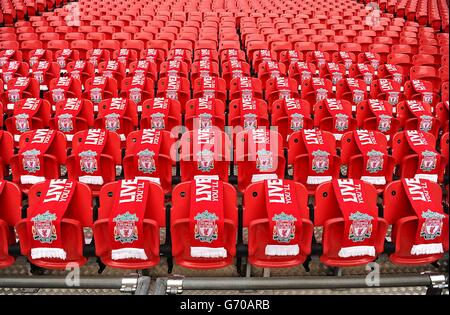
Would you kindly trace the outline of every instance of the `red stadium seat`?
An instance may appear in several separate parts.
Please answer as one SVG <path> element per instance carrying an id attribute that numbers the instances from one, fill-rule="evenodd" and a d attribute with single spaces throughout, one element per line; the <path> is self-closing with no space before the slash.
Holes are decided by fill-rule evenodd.
<path id="1" fill-rule="evenodd" d="M 221 100 L 213 97 L 203 96 L 205 97 L 190 99 L 186 104 L 185 125 L 188 130 L 194 130 L 194 126 L 197 128 L 208 128 L 213 126 L 217 127 L 221 130 L 224 130 L 225 126 L 225 103 Z"/>
<path id="2" fill-rule="evenodd" d="M 313 225 L 309 218 L 309 211 L 307 206 L 308 194 L 303 185 L 290 181 L 285 181 L 276 179 L 252 184 L 246 189 L 244 197 L 245 202 L 244 219 L 244 226 L 248 228 L 249 261 L 252 265 L 263 268 L 281 268 L 292 267 L 303 263 L 311 251 L 311 242 L 313 234 Z M 297 205 L 292 213 L 286 214 L 285 212 L 277 213 L 271 209 L 271 204 L 275 204 L 279 208 L 282 204 L 284 210 L 289 204 L 287 198 Z M 272 231 L 271 224 L 276 218 L 276 222 Z"/>
<path id="3" fill-rule="evenodd" d="M 85 242 L 83 231 L 83 227 L 91 227 L 93 218 L 91 202 L 91 192 L 87 185 L 62 179 L 53 179 L 34 185 L 30 188 L 29 197 L 29 207 L 27 211 L 27 218 L 19 221 L 16 227 L 20 242 L 20 247 L 22 255 L 26 256 L 31 263 L 42 268 L 53 269 L 64 269 L 71 263 L 82 266 L 87 262 L 87 258 L 83 256 L 83 246 Z M 55 228 L 55 219 L 52 219 L 50 209 L 43 213 L 46 202 L 55 206 L 55 200 L 60 200 L 62 193 L 68 194 L 68 191 L 73 191 L 70 198 L 65 206 L 64 216 L 60 219 L 58 228 Z M 55 255 L 60 253 L 47 252 L 50 250 L 60 250 L 64 252 L 63 256 Z M 48 224 L 51 224 L 53 232 L 47 234 Z M 53 247 L 58 245 L 60 242 L 61 249 Z M 50 241 L 46 241 L 48 237 L 52 237 Z M 40 244 L 41 248 L 35 248 Z"/>
<path id="4" fill-rule="evenodd" d="M 197 184 L 195 180 L 179 184 L 174 189 L 172 195 L 173 206 L 171 210 L 171 223 L 172 255 L 174 256 L 176 264 L 186 268 L 201 269 L 222 268 L 232 264 L 236 251 L 236 232 L 238 222 L 236 204 L 236 192 L 233 186 L 225 182 L 221 183 L 222 187 L 221 192 L 216 202 L 217 206 L 216 210 L 219 212 L 223 208 L 223 217 L 218 217 L 216 214 L 201 208 L 204 203 L 212 204 L 206 196 L 213 191 L 217 193 L 217 180 L 205 178 L 199 178 Z M 199 229 L 206 227 L 212 226 L 218 229 L 211 235 L 210 231 L 199 232 Z M 196 203 L 191 200 L 193 198 L 206 201 L 197 203 L 198 208 L 193 208 Z M 192 248 L 197 246 L 197 249 L 206 249 L 200 254 Z M 212 247 L 217 241 L 218 246 L 223 247 Z M 199 213 L 190 213 L 197 210 Z M 207 246 L 198 246 L 203 244 Z M 195 192 L 197 187 L 197 195 Z"/>
<path id="5" fill-rule="evenodd" d="M 429 224 L 425 226 L 427 231 L 419 234 L 426 240 L 433 240 L 437 236 L 442 235 L 442 244 L 443 250 L 448 251 L 448 228 L 449 220 L 448 215 L 442 212 L 442 191 L 438 184 L 425 180 L 413 179 L 412 178 L 393 182 L 387 186 L 384 196 L 384 216 L 389 223 L 393 225 L 392 236 L 392 240 L 395 245 L 395 252 L 388 257 L 394 264 L 403 265 L 422 265 L 432 263 L 438 260 L 442 257 L 442 253 L 423 254 L 413 254 L 412 250 L 418 239 L 417 234 L 424 226 L 419 226 L 419 219 L 414 208 L 418 200 L 423 203 L 424 190 L 427 193 L 431 215 L 437 211 L 442 213 L 442 216 L 437 216 L 438 222 L 432 221 L 433 217 L 426 218 L 423 224 Z M 429 231 L 435 232 L 428 236 Z M 438 229 L 431 229 L 435 226 Z M 441 225 L 436 226 L 437 223 Z"/>
<path id="6" fill-rule="evenodd" d="M 323 249 L 323 253 L 320 259 L 325 265 L 337 267 L 345 267 L 365 265 L 369 262 L 375 260 L 378 254 L 382 252 L 384 248 L 384 242 L 388 224 L 384 219 L 378 216 L 377 199 L 376 189 L 372 185 L 359 180 L 347 179 L 338 179 L 331 182 L 321 184 L 316 190 L 315 197 L 314 226 L 323 226 L 323 235 L 322 239 Z M 342 209 L 341 207 L 347 204 L 356 204 L 364 203 L 365 213 L 359 213 L 357 205 L 353 213 L 351 209 Z M 357 202 L 348 202 L 356 199 L 356 193 L 360 194 L 361 201 Z M 348 218 L 343 215 L 350 213 Z M 335 191 L 339 188 L 340 192 Z M 347 202 L 340 201 L 345 199 Z M 357 223 L 360 230 L 356 227 Z"/>
<path id="7" fill-rule="evenodd" d="M 430 133 L 437 137 L 440 127 L 440 121 L 433 117 L 432 110 L 430 104 L 425 103 L 421 101 L 411 100 L 405 100 L 407 101 L 400 102 L 397 106 L 397 117 L 403 130 L 419 130 Z"/>
<path id="8" fill-rule="evenodd" d="M 131 179 L 109 183 L 103 186 L 100 193 L 100 205 L 98 213 L 98 220 L 94 221 L 93 229 L 96 245 L 96 254 L 107 267 L 126 269 L 144 269 L 152 267 L 159 263 L 160 228 L 165 227 L 164 193 L 159 185 L 143 180 Z M 129 209 L 124 213 L 125 209 L 121 208 L 121 204 L 130 204 L 130 200 L 142 200 L 134 205 L 135 209 Z M 135 234 L 129 233 L 128 228 L 133 223 Z M 142 219 L 142 225 L 138 225 L 138 219 Z M 146 200 L 152 201 L 138 205 Z M 141 249 L 135 246 L 144 246 Z M 142 250 L 143 256 L 139 255 Z M 110 224 L 114 225 L 112 230 Z"/>

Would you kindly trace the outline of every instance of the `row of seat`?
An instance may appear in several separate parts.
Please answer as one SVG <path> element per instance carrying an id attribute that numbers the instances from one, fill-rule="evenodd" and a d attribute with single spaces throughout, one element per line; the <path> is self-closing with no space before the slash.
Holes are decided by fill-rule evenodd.
<path id="1" fill-rule="evenodd" d="M 314 227 L 323 227 L 322 240 L 323 252 L 320 258 L 325 265 L 337 267 L 362 266 L 375 259 L 383 252 L 388 226 L 393 225 L 391 237 L 396 249 L 389 257 L 393 263 L 403 265 L 418 265 L 431 263 L 439 259 L 448 248 L 448 215 L 443 212 L 440 186 L 427 180 L 407 179 L 393 182 L 385 188 L 383 205 L 378 208 L 376 190 L 372 185 L 358 180 L 334 180 L 320 185 L 315 194 L 314 211 L 310 214 L 306 189 L 302 184 L 284 180 L 268 180 L 250 185 L 244 193 L 243 226 L 239 226 L 236 193 L 232 185 L 210 177 L 199 177 L 174 187 L 170 220 L 166 221 L 163 190 L 157 184 L 140 180 L 124 180 L 107 184 L 101 189 L 98 216 L 94 221 L 89 187 L 83 184 L 66 180 L 50 180 L 33 186 L 28 195 L 29 204 L 26 217 L 21 219 L 21 192 L 15 184 L 1 180 L 0 241 L 0 267 L 6 267 L 14 263 L 14 258 L 8 254 L 8 245 L 15 244 L 14 225 L 18 235 L 21 253 L 34 265 L 51 269 L 64 269 L 70 262 L 83 266 L 88 260 L 83 254 L 85 244 L 95 241 L 95 253 L 105 265 L 115 268 L 132 269 L 144 269 L 158 265 L 160 258 L 160 230 L 170 221 L 170 235 L 165 235 L 165 243 L 170 244 L 175 263 L 183 267 L 200 269 L 219 268 L 232 264 L 235 257 L 238 229 L 245 227 L 249 262 L 254 266 L 275 268 L 296 266 L 304 262 L 311 251 Z M 83 231 L 84 227 L 92 227 L 94 240 L 85 240 Z M 423 204 L 418 201 L 425 193 L 427 197 Z M 415 215 L 423 213 L 425 219 L 418 219 Z M 423 205 L 430 208 L 425 211 Z M 128 210 L 133 209 L 133 216 Z"/>
<path id="2" fill-rule="evenodd" d="M 79 132 L 74 135 L 71 148 L 67 151 L 65 135 L 57 130 L 40 129 L 23 133 L 19 141 L 19 149 L 14 153 L 12 135 L 5 131 L 1 135 L 1 149 L 2 177 L 9 174 L 7 166 L 11 168 L 12 179 L 26 194 L 31 185 L 51 178 L 61 178 L 67 174 L 69 179 L 89 184 L 94 194 L 98 194 L 104 184 L 114 181 L 123 171 L 126 179 L 141 177 L 161 184 L 166 194 L 172 191 L 172 170 L 179 162 L 181 182 L 192 180 L 195 176 L 206 175 L 218 176 L 222 181 L 228 181 L 230 174 L 236 176 L 238 188 L 242 193 L 249 184 L 269 178 L 283 178 L 290 176 L 307 187 L 310 194 L 314 193 L 318 184 L 341 176 L 341 171 L 350 178 L 361 179 L 373 184 L 382 192 L 384 186 L 394 179 L 394 174 L 402 178 L 409 177 L 425 178 L 440 183 L 444 183 L 444 173 L 448 173 L 448 132 L 443 135 L 436 150 L 436 138 L 431 134 L 416 130 L 408 130 L 394 134 L 391 153 L 385 136 L 381 132 L 364 130 L 350 131 L 343 134 L 338 156 L 336 140 L 332 133 L 316 129 L 305 129 L 290 134 L 286 155 L 283 149 L 283 140 L 278 132 L 262 128 L 236 133 L 233 147 L 230 139 L 223 131 L 213 128 L 185 132 L 178 141 L 167 131 L 148 129 L 131 132 L 126 139 L 124 147 L 125 153 L 122 159 L 120 138 L 117 133 L 102 129 L 91 129 Z"/>
<path id="3" fill-rule="evenodd" d="M 56 6 L 60 6 L 69 2 L 71 0 L 38 0 L 34 1 L 30 0 L 2 0 L 0 3 L 0 24 L 11 25 L 16 21 L 24 20 L 27 17 L 35 16 L 39 13 L 46 11 L 52 10 Z"/>

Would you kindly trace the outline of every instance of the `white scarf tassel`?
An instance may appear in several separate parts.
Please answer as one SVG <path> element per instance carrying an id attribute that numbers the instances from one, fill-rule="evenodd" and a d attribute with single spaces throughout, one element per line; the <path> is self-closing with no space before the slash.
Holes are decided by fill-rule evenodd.
<path id="1" fill-rule="evenodd" d="M 21 175 L 20 180 L 22 184 L 34 184 L 38 183 L 43 182 L 45 181 L 45 177 L 41 176 L 25 175 Z"/>
<path id="2" fill-rule="evenodd" d="M 413 245 L 412 249 L 411 250 L 411 255 L 421 255 L 434 254 L 443 253 L 443 247 L 442 243 L 431 243 L 429 244 L 425 244 Z"/>
<path id="3" fill-rule="evenodd" d="M 350 247 L 345 247 L 341 248 L 338 254 L 339 257 L 347 258 L 348 257 L 369 256 L 375 257 L 376 256 L 375 247 L 373 246 L 354 246 Z"/>
<path id="4" fill-rule="evenodd" d="M 227 252 L 225 248 L 223 247 L 218 248 L 208 247 L 191 247 L 190 253 L 192 257 L 209 258 L 226 258 L 227 256 Z"/>
<path id="5" fill-rule="evenodd" d="M 96 176 L 84 175 L 86 176 L 81 176 L 79 177 L 79 181 L 86 184 L 97 185 L 101 185 L 104 183 L 103 178 L 102 176 Z"/>
<path id="6" fill-rule="evenodd" d="M 362 176 L 361 179 L 362 180 L 371 184 L 376 185 L 385 185 L 386 183 L 386 178 L 383 176 Z"/>
<path id="7" fill-rule="evenodd" d="M 438 180 L 438 175 L 436 174 L 416 174 L 414 178 L 417 179 L 424 179 L 429 180 L 435 182 L 439 181 Z"/>
<path id="8" fill-rule="evenodd" d="M 122 248 L 120 249 L 112 250 L 111 254 L 111 258 L 112 260 L 133 259 L 147 260 L 148 259 L 144 249 L 136 248 Z"/>
<path id="9" fill-rule="evenodd" d="M 307 180 L 307 184 L 313 185 L 317 185 L 322 183 L 325 182 L 330 181 L 332 180 L 332 176 L 308 176 Z"/>
<path id="10" fill-rule="evenodd" d="M 67 255 L 64 249 L 58 248 L 53 248 L 39 247 L 37 248 L 32 248 L 31 251 L 31 258 L 33 259 L 50 258 L 55 258 L 59 259 L 66 260 Z"/>
<path id="11" fill-rule="evenodd" d="M 299 248 L 298 244 L 294 245 L 266 245 L 265 251 L 265 255 L 270 256 L 295 256 L 299 254 Z"/>

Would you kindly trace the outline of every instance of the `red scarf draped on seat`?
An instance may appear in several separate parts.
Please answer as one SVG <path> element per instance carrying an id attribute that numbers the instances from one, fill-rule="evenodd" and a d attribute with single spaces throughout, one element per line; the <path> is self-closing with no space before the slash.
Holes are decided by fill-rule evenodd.
<path id="1" fill-rule="evenodd" d="M 305 129 L 302 133 L 303 142 L 305 146 L 308 153 L 311 167 L 308 171 L 307 184 L 317 185 L 324 182 L 332 180 L 333 168 L 333 158 L 334 154 L 324 140 L 323 135 L 321 130 L 313 129 Z"/>
<path id="2" fill-rule="evenodd" d="M 74 192 L 76 188 L 76 182 L 63 179 L 53 179 L 48 181 L 45 193 L 41 196 L 39 201 L 34 207 L 30 207 L 27 225 L 30 232 L 31 254 L 32 259 L 50 258 L 66 260 L 67 254 L 63 248 L 63 244 L 61 226 L 61 222 L 69 206 Z"/>
<path id="3" fill-rule="evenodd" d="M 21 158 L 21 163 L 23 171 L 26 175 L 21 175 L 20 178 L 22 184 L 34 184 L 45 180 L 44 161 L 44 156 L 49 149 L 55 137 L 56 133 L 54 130 L 42 129 L 36 129 L 34 132 L 29 142 L 18 151 Z"/>
<path id="4" fill-rule="evenodd" d="M 364 256 L 376 256 L 375 241 L 378 222 L 378 211 L 377 207 L 372 205 L 365 197 L 365 193 L 363 187 L 363 181 L 350 179 L 339 179 L 332 182 L 337 201 L 344 220 L 344 233 L 341 248 L 338 254 L 342 258 Z"/>
<path id="5" fill-rule="evenodd" d="M 161 145 L 162 135 L 160 130 L 150 129 L 143 129 L 139 132 L 139 136 L 135 145 L 133 149 L 135 170 L 136 170 L 138 175 L 134 178 L 145 180 L 149 180 L 160 184 L 160 181 L 158 177 L 152 177 L 152 174 L 156 173 L 158 168 L 157 161 Z"/>
<path id="6" fill-rule="evenodd" d="M 145 212 L 149 195 L 150 185 L 148 181 L 137 179 L 131 180 L 122 180 L 116 183 L 115 192 L 115 196 L 109 222 L 109 231 L 111 238 L 112 247 L 111 260 L 132 259 L 137 259 L 144 260 L 148 259 L 144 249 L 144 226 Z"/>
<path id="7" fill-rule="evenodd" d="M 295 194 L 295 188 L 292 181 L 286 181 L 281 179 L 265 180 L 265 190 L 267 217 L 269 221 L 270 229 L 272 233 L 270 240 L 265 248 L 265 254 L 269 256 L 294 256 L 299 254 L 299 237 L 301 234 L 302 222 L 299 216 L 299 206 Z"/>
<path id="8" fill-rule="evenodd" d="M 190 244 L 190 253 L 192 257 L 211 258 L 220 258 L 227 257 L 227 252 L 224 246 L 223 240 L 224 230 L 224 207 L 223 184 L 221 181 L 210 176 L 197 176 L 191 183 L 190 212 L 189 216 L 190 220 L 190 231 L 191 235 Z"/>
<path id="9" fill-rule="evenodd" d="M 102 175 L 101 176 L 100 163 L 101 155 L 107 142 L 108 132 L 104 130 L 96 129 L 90 129 L 85 132 L 83 142 L 78 147 L 77 152 L 74 152 L 76 156 L 76 160 L 75 167 L 79 167 L 79 181 L 87 184 L 98 185 L 102 185 L 104 181 Z"/>
<path id="10" fill-rule="evenodd" d="M 255 169 L 256 173 L 252 175 L 252 183 L 267 179 L 277 179 L 278 177 L 276 173 L 278 161 L 277 142 L 271 144 L 273 137 L 270 131 L 264 128 L 260 128 L 258 129 L 250 130 L 248 134 L 248 152 L 250 161 L 255 161 Z M 273 140 L 279 140 L 277 138 Z"/>
<path id="11" fill-rule="evenodd" d="M 402 181 L 406 194 L 415 213 L 419 221 L 414 244 L 411 249 L 411 255 L 422 255 L 443 253 L 443 237 L 449 237 L 442 234 L 445 215 L 443 211 L 442 206 L 439 202 L 442 200 L 441 196 L 435 194 L 437 190 L 429 189 L 429 181 L 424 179 L 410 179 L 404 178 Z"/>
<path id="12" fill-rule="evenodd" d="M 13 124 L 18 134 L 14 134 L 15 141 L 19 140 L 21 134 L 30 130 L 32 116 L 33 118 L 39 110 L 41 105 L 43 101 L 41 99 L 33 98 L 29 98 L 25 100 L 22 106 L 15 106 L 13 115 Z"/>

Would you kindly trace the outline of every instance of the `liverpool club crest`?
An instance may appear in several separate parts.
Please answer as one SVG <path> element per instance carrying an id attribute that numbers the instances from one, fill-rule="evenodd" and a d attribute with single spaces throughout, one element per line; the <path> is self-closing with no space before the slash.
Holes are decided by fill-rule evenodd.
<path id="1" fill-rule="evenodd" d="M 29 119 L 29 115 L 24 113 L 23 113 L 15 116 L 15 124 L 17 131 L 21 132 L 22 133 L 30 130 Z"/>
<path id="2" fill-rule="evenodd" d="M 203 172 L 207 172 L 211 171 L 214 167 L 214 153 L 210 150 L 205 149 L 197 153 L 197 164 L 198 170 L 202 171 Z"/>
<path id="3" fill-rule="evenodd" d="M 295 222 L 298 220 L 292 215 L 288 215 L 283 212 L 279 214 L 274 215 L 272 219 L 275 223 L 273 230 L 273 240 L 278 242 L 287 243 L 291 241 L 295 236 Z"/>
<path id="4" fill-rule="evenodd" d="M 419 128 L 420 130 L 425 132 L 429 132 L 432 128 L 433 117 L 428 115 L 422 115 L 420 118 L 420 124 Z"/>
<path id="5" fill-rule="evenodd" d="M 96 158 L 97 154 L 96 152 L 91 150 L 86 150 L 88 151 L 84 151 L 79 154 L 80 158 L 80 163 L 81 171 L 85 172 L 86 173 L 91 174 L 97 171 L 98 167 Z"/>
<path id="6" fill-rule="evenodd" d="M 105 115 L 105 128 L 110 131 L 114 132 L 120 129 L 120 115 L 116 113 L 110 113 L 112 114 Z"/>
<path id="7" fill-rule="evenodd" d="M 153 113 L 155 114 L 151 114 L 151 127 L 152 129 L 161 130 L 165 129 L 165 122 L 164 117 L 166 116 L 162 113 Z"/>
<path id="8" fill-rule="evenodd" d="M 201 242 L 205 242 L 210 243 L 218 239 L 218 227 L 216 222 L 219 218 L 216 214 L 210 213 L 207 209 L 203 212 L 197 214 L 194 218 L 196 222 L 194 229 L 195 238 Z"/>
<path id="9" fill-rule="evenodd" d="M 146 149 L 137 153 L 138 159 L 138 170 L 144 173 L 149 174 L 150 174 L 156 171 L 156 165 L 154 159 L 155 154 L 154 152 L 147 149 Z"/>
<path id="10" fill-rule="evenodd" d="M 20 98 L 20 90 L 18 89 L 12 89 L 8 91 L 8 101 L 13 103 L 17 102 Z"/>
<path id="11" fill-rule="evenodd" d="M 422 218 L 425 219 L 424 223 L 423 223 L 421 228 L 420 235 L 422 237 L 426 240 L 433 240 L 440 236 L 442 233 L 443 221 L 444 215 L 441 214 L 430 210 L 426 211 L 422 213 Z"/>
<path id="12" fill-rule="evenodd" d="M 322 101 L 322 100 L 326 99 L 328 95 L 328 91 L 327 90 L 323 88 L 319 88 L 316 92 L 316 102 Z"/>
<path id="13" fill-rule="evenodd" d="M 379 116 L 379 120 L 378 129 L 379 131 L 384 133 L 390 130 L 391 126 L 391 116 L 390 116 L 382 114 Z"/>
<path id="14" fill-rule="evenodd" d="M 257 115 L 255 114 L 249 113 L 244 115 L 244 119 L 243 126 L 245 130 L 248 130 L 257 129 Z"/>
<path id="15" fill-rule="evenodd" d="M 383 158 L 384 154 L 382 152 L 374 150 L 372 150 L 367 153 L 368 158 L 366 166 L 366 170 L 370 173 L 376 173 L 382 170 L 383 168 Z"/>
<path id="16" fill-rule="evenodd" d="M 91 88 L 90 97 L 92 102 L 95 103 L 100 103 L 102 100 L 102 89 L 100 88 L 93 88 L 92 90 Z"/>
<path id="17" fill-rule="evenodd" d="M 335 129 L 341 132 L 347 130 L 349 126 L 348 115 L 339 113 L 335 115 Z"/>
<path id="18" fill-rule="evenodd" d="M 290 129 L 294 131 L 298 131 L 302 129 L 303 129 L 304 123 L 304 119 L 303 121 L 304 116 L 302 114 L 298 113 L 294 113 L 290 115 L 291 120 L 290 125 Z"/>
<path id="19" fill-rule="evenodd" d="M 50 244 L 57 239 L 56 230 L 55 226 L 54 226 L 53 222 L 57 219 L 55 214 L 51 213 L 47 210 L 45 213 L 37 215 L 30 220 L 33 222 L 32 231 L 33 239 L 42 243 L 46 243 Z"/>
<path id="20" fill-rule="evenodd" d="M 268 171 L 273 169 L 273 159 L 272 152 L 264 149 L 263 150 L 259 150 L 257 151 L 256 164 L 256 168 L 260 171 Z"/>
<path id="21" fill-rule="evenodd" d="M 73 124 L 72 115 L 67 113 L 66 114 L 62 114 L 58 116 L 58 129 L 63 132 L 70 132 L 74 129 Z"/>
<path id="22" fill-rule="evenodd" d="M 397 105 L 397 104 L 399 101 L 399 93 L 397 92 L 388 92 L 388 102 L 392 105 Z"/>
<path id="23" fill-rule="evenodd" d="M 141 93 L 141 89 L 139 88 L 133 88 L 129 90 L 130 94 L 130 98 L 135 104 L 139 104 L 140 103 L 142 98 Z"/>
<path id="24" fill-rule="evenodd" d="M 313 152 L 312 153 L 313 158 L 312 163 L 312 170 L 316 172 L 317 173 L 323 173 L 329 169 L 329 153 L 325 151 L 321 150 L 317 150 Z"/>
<path id="25" fill-rule="evenodd" d="M 56 103 L 65 99 L 65 93 L 64 89 L 60 88 L 59 88 L 52 90 L 52 96 L 53 102 L 55 102 Z"/>
<path id="26" fill-rule="evenodd" d="M 132 243 L 138 239 L 138 231 L 136 226 L 136 222 L 140 219 L 134 214 L 130 214 L 127 210 L 124 214 L 118 215 L 114 218 L 113 217 L 113 222 L 115 222 L 114 233 L 114 240 L 123 244 L 126 243 Z"/>
<path id="27" fill-rule="evenodd" d="M 207 113 L 201 113 L 203 114 L 199 114 L 199 123 L 200 129 L 208 129 L 212 127 L 212 115 Z"/>
<path id="28" fill-rule="evenodd" d="M 40 170 L 41 169 L 40 164 L 39 156 L 41 153 L 40 151 L 36 149 L 31 149 L 33 150 L 28 150 L 22 153 L 23 157 L 23 168 L 30 173 L 34 173 Z"/>
<path id="29" fill-rule="evenodd" d="M 352 222 L 349 233 L 349 239 L 355 242 L 361 242 L 370 237 L 372 232 L 373 227 L 372 223 L 373 217 L 367 214 L 362 213 L 358 211 L 358 212 L 351 214 L 349 218 Z"/>
<path id="30" fill-rule="evenodd" d="M 432 104 L 433 102 L 433 93 L 431 92 L 424 92 L 422 96 L 422 99 L 424 103 Z"/>
<path id="31" fill-rule="evenodd" d="M 431 151 L 426 150 L 422 152 L 422 160 L 420 165 L 420 169 L 424 171 L 429 172 L 435 169 L 436 167 L 437 159 L 437 155 L 436 153 Z"/>

